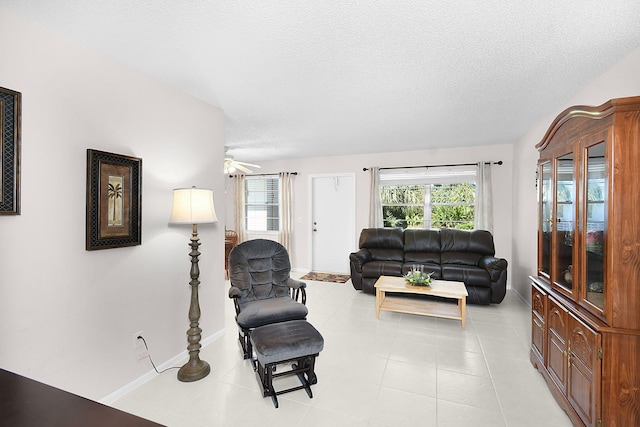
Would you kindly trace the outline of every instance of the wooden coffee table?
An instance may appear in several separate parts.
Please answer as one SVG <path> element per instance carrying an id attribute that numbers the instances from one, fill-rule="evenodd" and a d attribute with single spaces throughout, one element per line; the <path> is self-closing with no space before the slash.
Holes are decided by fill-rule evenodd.
<path id="1" fill-rule="evenodd" d="M 411 286 L 405 283 L 404 277 L 380 276 L 374 285 L 376 289 L 376 315 L 378 319 L 382 310 L 460 320 L 464 331 L 465 326 L 467 290 L 463 282 L 437 280 L 433 280 L 430 286 Z M 457 304 L 426 298 L 415 298 L 399 295 L 402 294 L 426 295 L 457 300 Z"/>

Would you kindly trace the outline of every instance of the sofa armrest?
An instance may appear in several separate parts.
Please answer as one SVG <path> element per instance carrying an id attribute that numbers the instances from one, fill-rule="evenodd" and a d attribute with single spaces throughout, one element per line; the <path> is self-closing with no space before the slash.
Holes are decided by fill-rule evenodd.
<path id="1" fill-rule="evenodd" d="M 480 259 L 479 264 L 480 267 L 488 271 L 492 281 L 497 281 L 504 270 L 506 270 L 508 265 L 507 261 L 504 259 L 491 256 L 485 256 Z"/>
<path id="2" fill-rule="evenodd" d="M 358 251 L 350 254 L 349 257 L 352 266 L 355 267 L 356 271 L 360 273 L 362 272 L 362 266 L 366 263 L 372 260 L 371 252 L 367 249 L 361 249 Z"/>

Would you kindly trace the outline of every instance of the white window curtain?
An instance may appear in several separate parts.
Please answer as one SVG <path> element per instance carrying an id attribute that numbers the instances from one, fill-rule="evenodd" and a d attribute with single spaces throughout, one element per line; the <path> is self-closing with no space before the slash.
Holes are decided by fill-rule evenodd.
<path id="1" fill-rule="evenodd" d="M 279 172 L 280 188 L 279 213 L 280 220 L 279 235 L 279 243 L 284 246 L 287 251 L 291 254 L 291 237 L 293 209 L 292 198 L 292 178 L 293 174 L 289 172 Z"/>
<path id="2" fill-rule="evenodd" d="M 475 208 L 475 213 L 474 228 L 477 229 L 486 230 L 493 233 L 493 211 L 491 173 L 491 162 L 480 162 L 477 164 L 476 185 Z"/>
<path id="3" fill-rule="evenodd" d="M 235 226 L 235 230 L 238 236 L 238 243 L 241 243 L 246 240 L 245 225 L 245 209 L 244 184 L 245 176 L 240 174 L 233 176 L 234 190 L 234 206 Z"/>
<path id="4" fill-rule="evenodd" d="M 370 170 L 371 183 L 370 194 L 370 203 L 369 226 L 371 228 L 379 228 L 383 226 L 382 215 L 382 206 L 380 196 L 380 171 L 379 167 L 371 167 Z"/>

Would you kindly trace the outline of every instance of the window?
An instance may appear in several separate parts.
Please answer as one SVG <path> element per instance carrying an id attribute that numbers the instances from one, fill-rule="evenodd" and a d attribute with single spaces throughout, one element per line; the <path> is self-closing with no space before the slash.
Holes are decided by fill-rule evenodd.
<path id="1" fill-rule="evenodd" d="M 475 199 L 475 183 L 455 183 L 453 184 L 433 184 L 431 187 L 431 228 L 449 228 L 470 229 L 474 229 Z"/>
<path id="2" fill-rule="evenodd" d="M 420 228 L 446 228 L 473 229 L 474 225 L 475 201 L 475 167 L 462 166 L 443 169 L 417 170 L 399 170 L 381 171 L 380 180 L 383 227 Z"/>
<path id="3" fill-rule="evenodd" d="M 381 187 L 381 200 L 383 212 L 383 227 L 389 227 L 414 228 L 424 228 L 426 191 L 426 186 L 422 185 L 386 185 Z"/>
<path id="4" fill-rule="evenodd" d="M 247 176 L 245 179 L 245 226 L 247 231 L 279 231 L 279 179 L 277 175 L 269 175 L 265 176 Z"/>

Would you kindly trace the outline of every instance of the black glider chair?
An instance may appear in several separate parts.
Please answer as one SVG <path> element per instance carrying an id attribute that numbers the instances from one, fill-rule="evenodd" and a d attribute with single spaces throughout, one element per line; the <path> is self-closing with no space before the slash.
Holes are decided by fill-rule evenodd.
<path id="1" fill-rule="evenodd" d="M 236 313 L 236 319 L 239 329 L 239 339 L 245 359 L 252 358 L 252 352 L 250 337 L 251 330 L 260 326 L 293 320 L 305 320 L 307 315 L 305 283 L 290 277 L 291 266 L 288 253 L 282 245 L 274 241 L 262 239 L 257 239 L 244 242 L 233 248 L 229 255 L 229 278 L 231 287 L 229 291 L 229 297 L 233 299 Z"/>

